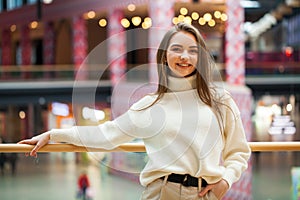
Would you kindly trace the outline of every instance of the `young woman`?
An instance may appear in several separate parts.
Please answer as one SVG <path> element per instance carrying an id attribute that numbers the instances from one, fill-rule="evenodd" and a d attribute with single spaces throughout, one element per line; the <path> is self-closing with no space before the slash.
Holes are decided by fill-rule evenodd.
<path id="1" fill-rule="evenodd" d="M 247 167 L 247 162 L 250 156 L 250 149 L 247 143 L 238 108 L 227 91 L 212 85 L 212 74 L 213 62 L 202 37 L 196 28 L 189 24 L 179 23 L 166 33 L 159 47 L 157 54 L 157 67 L 159 75 L 159 85 L 156 93 L 147 95 L 137 102 L 124 114 L 112 121 L 106 122 L 98 126 L 77 126 L 70 129 L 54 129 L 32 138 L 19 142 L 23 144 L 31 144 L 36 145 L 29 155 L 36 156 L 39 149 L 50 141 L 71 143 L 78 146 L 95 147 L 111 149 L 123 143 L 131 141 L 136 138 L 143 138 L 148 156 L 148 161 L 140 176 L 140 182 L 145 188 L 141 199 L 153 200 L 206 199 L 221 199 L 234 182 L 238 181 L 242 173 Z"/>

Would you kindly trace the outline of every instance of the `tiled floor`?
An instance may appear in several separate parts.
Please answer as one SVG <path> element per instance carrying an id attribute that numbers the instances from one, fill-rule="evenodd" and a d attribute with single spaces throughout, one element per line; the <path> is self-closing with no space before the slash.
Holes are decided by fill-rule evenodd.
<path id="1" fill-rule="evenodd" d="M 102 165 L 78 165 L 74 164 L 73 153 L 68 153 L 64 155 L 64 160 L 61 153 L 52 153 L 50 154 L 39 154 L 39 159 L 27 158 L 22 154 L 19 154 L 19 159 L 17 168 L 17 172 L 14 176 L 10 174 L 9 168 L 6 169 L 6 174 L 0 177 L 0 200 L 75 200 L 77 178 L 82 170 L 86 170 L 90 179 L 94 195 L 94 200 L 134 200 L 139 199 L 141 193 L 143 189 L 139 184 L 113 175 L 107 174 Z M 291 167 L 298 165 L 300 166 L 300 162 L 298 161 L 299 153 L 294 153 L 282 152 L 280 153 L 267 153 L 253 154 L 253 182 L 252 187 L 254 200 L 287 200 L 291 199 Z"/>
<path id="2" fill-rule="evenodd" d="M 75 165 L 72 156 L 67 155 L 73 153 L 67 153 L 66 160 L 62 160 L 61 153 L 53 153 L 49 154 L 39 154 L 39 159 L 37 160 L 29 157 L 25 158 L 23 154 L 19 154 L 19 160 L 16 174 L 12 176 L 7 168 L 6 174 L 0 178 L 0 199 L 3 200 L 76 200 L 77 178 L 83 170 L 87 171 L 91 184 L 94 196 L 93 200 L 116 200 L 120 199 L 129 200 L 138 199 L 143 189 L 139 184 L 124 179 L 119 177 L 107 174 L 103 169 L 101 173 L 101 166 L 91 165 Z"/>

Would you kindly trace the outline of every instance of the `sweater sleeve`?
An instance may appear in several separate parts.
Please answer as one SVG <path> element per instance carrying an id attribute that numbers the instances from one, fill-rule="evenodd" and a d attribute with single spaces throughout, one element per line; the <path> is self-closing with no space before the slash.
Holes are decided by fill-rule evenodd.
<path id="1" fill-rule="evenodd" d="M 238 181 L 243 171 L 245 171 L 248 166 L 248 160 L 251 154 L 251 151 L 246 138 L 245 133 L 239 111 L 237 106 L 231 97 L 229 100 L 229 108 L 226 109 L 225 128 L 224 138 L 225 138 L 223 153 L 223 160 L 225 168 L 225 173 L 223 177 L 228 183 L 230 188 L 234 182 Z"/>
<path id="2" fill-rule="evenodd" d="M 63 142 L 73 144 L 79 146 L 83 146 L 93 148 L 97 148 L 112 149 L 126 142 L 129 142 L 137 138 L 149 137 L 148 131 L 149 133 L 155 132 L 156 129 L 152 128 L 161 125 L 156 119 L 152 120 L 151 115 L 149 109 L 141 110 L 140 109 L 149 106 L 153 101 L 153 97 L 149 96 L 146 96 L 131 106 L 131 108 L 126 112 L 112 121 L 108 121 L 104 123 L 97 126 L 75 126 L 71 128 L 67 129 L 52 129 L 50 132 L 50 140 L 54 142 Z"/>
<path id="3" fill-rule="evenodd" d="M 126 130 L 119 126 L 118 119 L 113 121 L 108 121 L 104 123 L 97 126 L 75 126 L 71 128 L 67 129 L 52 129 L 50 132 L 50 140 L 54 142 L 63 142 L 73 144 L 77 146 L 83 146 L 93 148 L 97 148 L 112 149 L 126 142 L 133 141 L 134 137 L 128 133 L 133 130 L 129 124 Z"/>

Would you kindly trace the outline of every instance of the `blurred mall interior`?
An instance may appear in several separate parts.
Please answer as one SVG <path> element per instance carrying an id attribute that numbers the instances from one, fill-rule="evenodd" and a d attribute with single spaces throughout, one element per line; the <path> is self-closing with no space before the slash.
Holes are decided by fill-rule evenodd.
<path id="1" fill-rule="evenodd" d="M 240 109 L 248 141 L 300 141 L 300 0 L 113 0 L 0 0 L 0 135 L 4 143 L 14 143 L 22 139 L 30 137 L 53 128 L 65 128 L 74 125 L 96 125 L 115 118 L 121 114 L 140 97 L 155 90 L 155 83 L 157 78 L 154 66 L 156 49 L 164 32 L 173 25 L 181 21 L 192 24 L 200 30 L 216 63 L 216 77 L 232 95 Z M 76 199 L 76 186 L 77 178 L 82 170 L 86 171 L 91 179 L 93 199 L 138 199 L 143 189 L 138 182 L 138 175 L 148 158 L 145 153 L 54 153 L 40 154 L 37 159 L 28 158 L 21 154 L 7 154 L 7 161 L 0 179 L 0 199 Z M 249 168 L 238 183 L 236 183 L 224 199 L 284 200 L 300 198 L 300 152 L 254 152 L 249 163 Z M 9 163 L 17 162 L 16 166 Z"/>

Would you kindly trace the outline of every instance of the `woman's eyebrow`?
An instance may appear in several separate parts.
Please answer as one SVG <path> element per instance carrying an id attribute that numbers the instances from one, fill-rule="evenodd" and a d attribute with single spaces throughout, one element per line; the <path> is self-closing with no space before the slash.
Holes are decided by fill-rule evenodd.
<path id="1" fill-rule="evenodd" d="M 184 47 L 182 45 L 178 44 L 172 44 L 169 46 L 174 47 Z"/>
<path id="2" fill-rule="evenodd" d="M 170 47 L 183 47 L 183 45 L 177 44 L 171 44 Z M 193 45 L 189 46 L 189 48 L 198 48 L 198 46 L 196 45 Z"/>

